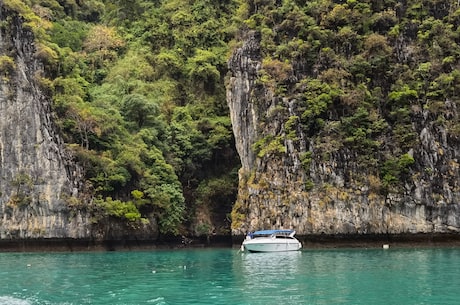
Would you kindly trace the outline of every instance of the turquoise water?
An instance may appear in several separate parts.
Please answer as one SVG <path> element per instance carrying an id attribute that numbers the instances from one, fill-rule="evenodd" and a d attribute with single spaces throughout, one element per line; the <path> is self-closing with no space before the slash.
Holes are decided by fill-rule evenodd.
<path id="1" fill-rule="evenodd" d="M 367 304 L 460 304 L 460 249 L 393 249 L 305 250 L 298 252 L 272 254 L 266 253 L 242 253 L 234 249 L 190 249 L 186 250 L 164 250 L 136 252 L 58 253 L 0 253 L 0 304 L 30 305 L 37 304 L 218 304 L 226 305 L 237 304 Z"/>

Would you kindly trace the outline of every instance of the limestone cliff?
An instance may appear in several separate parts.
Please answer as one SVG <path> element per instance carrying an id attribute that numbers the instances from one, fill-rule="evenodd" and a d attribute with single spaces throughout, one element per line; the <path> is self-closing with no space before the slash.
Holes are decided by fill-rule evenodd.
<path id="1" fill-rule="evenodd" d="M 444 233 L 460 231 L 460 173 L 459 169 L 460 139 L 435 122 L 440 119 L 426 108 L 412 107 L 412 121 L 406 132 L 416 134 L 415 144 L 405 150 L 394 146 L 390 136 L 381 138 L 380 153 L 388 155 L 405 153 L 415 161 L 405 175 L 401 175 L 397 187 L 384 188 L 378 166 L 374 167 L 359 157 L 357 151 L 344 145 L 335 135 L 337 131 L 335 127 L 341 122 L 334 117 L 333 108 L 325 119 L 325 127 L 319 133 L 311 134 L 297 122 L 302 115 L 301 102 L 295 95 L 279 94 L 269 83 L 261 81 L 263 63 L 260 48 L 260 35 L 253 31 L 246 33 L 243 45 L 234 52 L 229 62 L 230 75 L 227 94 L 236 142 L 242 165 L 240 172 L 239 195 L 232 214 L 232 231 L 235 236 L 251 230 L 275 228 L 294 228 L 300 234 L 353 234 Z M 445 99 L 442 105 L 446 111 L 442 114 L 444 120 L 459 121 L 456 101 Z M 298 76 L 302 73 L 294 69 L 293 75 Z"/>
<path id="2" fill-rule="evenodd" d="M 0 239 L 53 238 L 80 238 L 89 236 L 88 218 L 84 211 L 70 210 L 69 205 L 78 194 L 78 169 L 71 161 L 70 155 L 66 153 L 62 142 L 52 122 L 49 98 L 43 94 L 39 81 L 43 75 L 43 66 L 36 56 L 37 50 L 33 34 L 28 29 L 24 28 L 23 21 L 18 14 L 7 11 L 0 1 L 0 19 L 2 23 L 0 29 L 0 176 Z"/>

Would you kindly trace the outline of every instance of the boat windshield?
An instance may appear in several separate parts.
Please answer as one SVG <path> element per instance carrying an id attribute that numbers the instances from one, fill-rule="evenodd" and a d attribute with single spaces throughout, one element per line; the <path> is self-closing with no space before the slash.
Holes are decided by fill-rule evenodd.
<path id="1" fill-rule="evenodd" d="M 248 234 L 251 238 L 260 237 L 264 237 L 277 236 L 275 237 L 282 236 L 287 237 L 291 235 L 292 236 L 295 231 L 293 230 L 264 230 L 260 231 L 256 231 Z"/>

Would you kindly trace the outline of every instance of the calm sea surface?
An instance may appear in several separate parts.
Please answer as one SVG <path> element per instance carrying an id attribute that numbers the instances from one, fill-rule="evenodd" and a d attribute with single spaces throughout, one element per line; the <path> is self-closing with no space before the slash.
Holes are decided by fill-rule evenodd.
<path id="1" fill-rule="evenodd" d="M 305 250 L 298 252 L 272 254 L 264 253 L 242 253 L 235 249 L 158 250 L 149 252 L 63 253 L 0 253 L 0 304 L 28 305 L 33 304 L 146 304 L 275 304 L 279 305 L 296 304 L 460 304 L 460 249 L 395 249 Z"/>

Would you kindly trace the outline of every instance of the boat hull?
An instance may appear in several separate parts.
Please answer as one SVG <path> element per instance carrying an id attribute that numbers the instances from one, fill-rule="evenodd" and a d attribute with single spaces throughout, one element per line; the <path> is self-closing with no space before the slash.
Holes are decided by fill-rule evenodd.
<path id="1" fill-rule="evenodd" d="M 301 249 L 301 244 L 298 240 L 294 239 L 290 240 L 278 240 L 267 238 L 269 239 L 265 239 L 257 238 L 259 239 L 248 240 L 243 242 L 243 246 L 244 250 L 251 252 L 280 252 L 293 251 L 297 251 Z"/>

